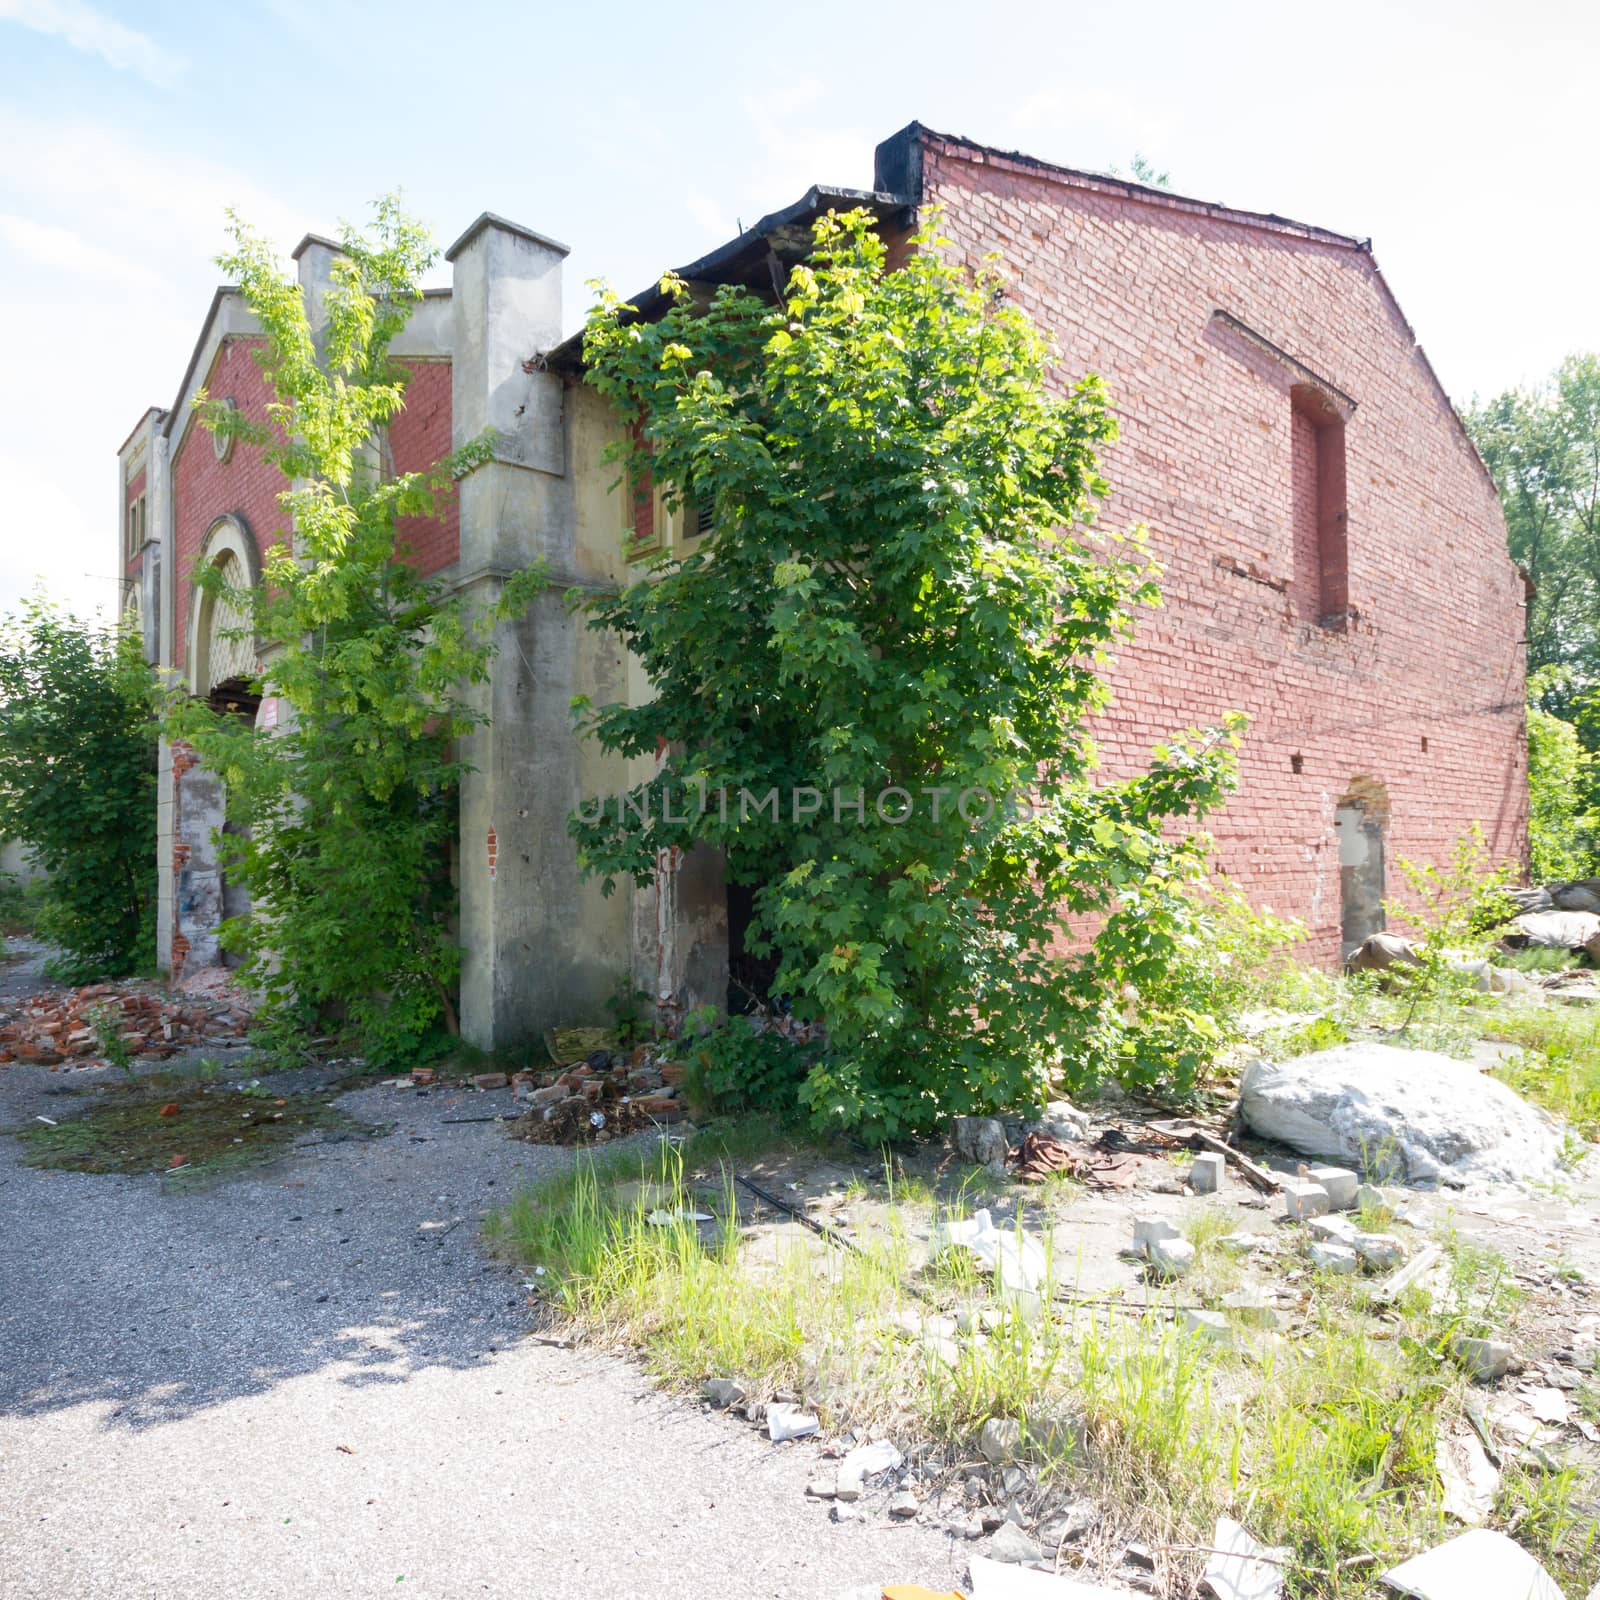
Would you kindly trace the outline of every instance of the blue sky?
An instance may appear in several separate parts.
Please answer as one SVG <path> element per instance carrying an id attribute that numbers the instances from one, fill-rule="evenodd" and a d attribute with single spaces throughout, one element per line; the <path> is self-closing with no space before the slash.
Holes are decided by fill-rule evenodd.
<path id="1" fill-rule="evenodd" d="M 581 320 L 585 279 L 603 275 L 631 293 L 819 181 L 867 187 L 874 142 L 911 120 L 1076 166 L 1127 166 L 1136 150 L 1170 173 L 1175 190 L 1368 236 L 1416 331 L 1456 400 L 1536 378 L 1570 350 L 1600 348 L 1600 216 L 1592 202 L 1596 149 L 1591 86 L 1600 76 L 1600 8 L 1574 0 L 1179 4 L 878 4 L 577 6 L 277 0 L 200 5 L 184 0 L 0 0 L 0 467 L 10 507 L 0 539 L 0 611 L 40 580 L 84 608 L 112 601 L 117 447 L 147 404 L 170 405 L 214 283 L 223 206 L 235 204 L 287 248 L 397 186 L 444 242 L 489 208 L 569 242 L 567 323 Z"/>

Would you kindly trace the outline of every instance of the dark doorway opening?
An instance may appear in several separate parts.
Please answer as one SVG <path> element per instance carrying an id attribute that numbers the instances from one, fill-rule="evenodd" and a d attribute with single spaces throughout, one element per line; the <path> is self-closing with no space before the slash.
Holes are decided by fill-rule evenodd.
<path id="1" fill-rule="evenodd" d="M 728 882 L 726 886 L 728 925 L 728 965 L 729 979 L 727 1010 L 730 1015 L 746 1015 L 772 1004 L 772 991 L 779 965 L 778 957 L 758 955 L 749 949 L 748 939 L 755 912 L 755 898 L 760 886 Z"/>

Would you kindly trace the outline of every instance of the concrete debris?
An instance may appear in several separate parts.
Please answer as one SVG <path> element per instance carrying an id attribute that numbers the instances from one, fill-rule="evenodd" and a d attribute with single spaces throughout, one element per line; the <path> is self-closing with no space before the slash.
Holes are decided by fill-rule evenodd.
<path id="1" fill-rule="evenodd" d="M 1563 1133 L 1553 1118 L 1523 1100 L 1504 1084 L 1466 1064 L 1432 1052 L 1363 1042 L 1343 1045 L 1276 1064 L 1258 1058 L 1247 1063 L 1241 1076 L 1241 1112 L 1247 1124 L 1258 1134 L 1305 1153 L 1337 1158 L 1382 1177 L 1400 1177 L 1412 1182 L 1527 1184 L 1554 1181 L 1562 1172 Z"/>
<path id="2" fill-rule="evenodd" d="M 1264 1291 L 1257 1287 L 1248 1286 L 1224 1295 L 1221 1302 L 1223 1310 L 1236 1320 L 1251 1326 L 1276 1330 L 1281 1324 L 1282 1318 Z"/>
<path id="3" fill-rule="evenodd" d="M 772 1402 L 766 1408 L 766 1425 L 769 1438 L 775 1443 L 783 1442 L 819 1433 L 820 1423 L 816 1416 L 791 1403 L 783 1402 Z"/>
<path id="4" fill-rule="evenodd" d="M 1223 1347 L 1231 1347 L 1234 1342 L 1233 1331 L 1225 1315 L 1220 1312 L 1193 1308 L 1182 1311 L 1182 1324 L 1184 1329 L 1205 1341 Z"/>
<path id="5" fill-rule="evenodd" d="M 1221 1190 L 1225 1181 L 1226 1161 L 1220 1154 L 1204 1153 L 1196 1156 L 1189 1173 L 1189 1184 L 1196 1194 L 1211 1194 Z"/>
<path id="6" fill-rule="evenodd" d="M 1055 1100 L 1046 1105 L 1034 1130 L 1067 1143 L 1081 1142 L 1087 1139 L 1090 1129 L 1090 1117 L 1087 1113 L 1064 1100 Z"/>
<path id="7" fill-rule="evenodd" d="M 1174 1279 L 1184 1276 L 1193 1265 L 1197 1253 L 1194 1245 L 1180 1238 L 1154 1240 L 1147 1249 L 1147 1257 L 1151 1268 L 1157 1277 L 1164 1279 Z"/>
<path id="8" fill-rule="evenodd" d="M 1042 1548 L 1036 1541 L 1013 1523 L 1008 1521 L 1001 1524 L 993 1536 L 988 1547 L 989 1558 L 1000 1563 L 1024 1565 L 1040 1561 L 1043 1557 Z"/>
<path id="9" fill-rule="evenodd" d="M 994 1465 L 1003 1465 L 1015 1460 L 1021 1451 L 1023 1436 L 1023 1425 L 1015 1419 L 1004 1417 L 990 1417 L 984 1424 L 979 1437 L 979 1452 Z"/>
<path id="10" fill-rule="evenodd" d="M 1451 1353 L 1467 1375 L 1475 1381 L 1494 1382 L 1507 1374 L 1515 1358 L 1513 1348 L 1507 1343 L 1479 1337 L 1458 1336 L 1451 1340 Z"/>
<path id="11" fill-rule="evenodd" d="M 1165 1218 L 1153 1217 L 1137 1218 L 1134 1225 L 1134 1249 L 1137 1254 L 1146 1255 L 1151 1244 L 1159 1240 L 1176 1240 L 1182 1238 L 1181 1230 Z"/>
<path id="12" fill-rule="evenodd" d="M 1360 1182 L 1358 1174 L 1346 1168 L 1334 1166 L 1318 1165 L 1307 1169 L 1304 1180 L 1321 1187 L 1327 1192 L 1330 1210 L 1338 1212 L 1354 1209 Z"/>
<path id="13" fill-rule="evenodd" d="M 1355 1274 L 1359 1269 L 1359 1259 L 1352 1247 L 1332 1242 L 1312 1241 L 1306 1245 L 1306 1256 L 1315 1269 L 1342 1275 Z"/>
<path id="14" fill-rule="evenodd" d="M 1381 1209 L 1396 1210 L 1395 1198 L 1387 1191 L 1376 1185 L 1364 1183 L 1357 1189 L 1355 1210 L 1370 1211 Z"/>
<path id="15" fill-rule="evenodd" d="M 749 1397 L 745 1386 L 735 1379 L 714 1377 L 703 1382 L 702 1391 L 711 1404 L 719 1409 L 734 1408 L 744 1405 Z"/>
<path id="16" fill-rule="evenodd" d="M 1393 1302 L 1401 1293 L 1422 1281 L 1442 1260 L 1442 1250 L 1438 1245 L 1426 1245 L 1409 1263 L 1394 1272 L 1378 1286 L 1375 1292 L 1377 1299 L 1383 1302 Z"/>
<path id="17" fill-rule="evenodd" d="M 244 1045 L 251 1012 L 238 991 L 222 1000 L 168 998 L 146 983 L 99 983 L 74 990 L 30 995 L 0 1007 L 0 1062 L 60 1069 L 101 1067 L 109 1064 L 100 1039 L 113 1029 L 130 1058 L 167 1059 L 185 1050 L 207 1045 L 235 1049 Z"/>
<path id="18" fill-rule="evenodd" d="M 1039 1529 L 1038 1539 L 1047 1552 L 1053 1552 L 1063 1545 L 1081 1540 L 1097 1526 L 1101 1519 L 1100 1509 L 1092 1502 L 1084 1501 L 1071 1504 L 1051 1516 Z"/>
<path id="19" fill-rule="evenodd" d="M 859 1509 L 853 1504 L 846 1503 L 841 1500 L 835 1500 L 830 1507 L 830 1519 L 836 1523 L 844 1523 L 856 1520 L 860 1515 Z"/>
<path id="20" fill-rule="evenodd" d="M 1547 948 L 1580 951 L 1600 934 L 1600 916 L 1591 910 L 1571 911 L 1553 911 L 1523 913 L 1513 918 L 1502 941 L 1511 948 Z"/>
<path id="21" fill-rule="evenodd" d="M 998 1118 L 958 1117 L 953 1120 L 953 1145 L 957 1155 L 1000 1176 L 1004 1176 L 1009 1147 L 1004 1124 Z"/>
<path id="22" fill-rule="evenodd" d="M 1413 1600 L 1564 1600 L 1560 1590 L 1538 1561 L 1503 1533 L 1478 1527 L 1383 1574 L 1383 1583 Z"/>
<path id="23" fill-rule="evenodd" d="M 1217 1246 L 1228 1254 L 1235 1256 L 1247 1256 L 1269 1247 L 1272 1242 L 1267 1235 L 1247 1232 L 1236 1232 L 1222 1236 L 1216 1240 Z"/>
<path id="24" fill-rule="evenodd" d="M 920 1504 L 915 1494 L 909 1490 L 900 1490 L 891 1497 L 887 1506 L 888 1515 L 893 1518 L 906 1520 L 916 1517 L 920 1508 Z"/>
<path id="25" fill-rule="evenodd" d="M 1379 1271 L 1390 1271 L 1401 1265 L 1406 1259 L 1407 1252 L 1403 1243 L 1395 1235 L 1358 1232 L 1353 1236 L 1352 1245 L 1360 1259 L 1369 1267 Z"/>
<path id="26" fill-rule="evenodd" d="M 1307 1181 L 1285 1183 L 1283 1190 L 1286 1216 L 1291 1220 L 1298 1221 L 1326 1214 L 1331 1208 L 1330 1197 L 1327 1190 L 1319 1184 Z"/>
<path id="27" fill-rule="evenodd" d="M 1446 1513 L 1468 1527 L 1480 1525 L 1492 1509 L 1500 1486 L 1500 1473 L 1491 1462 L 1477 1433 L 1468 1427 L 1449 1433 L 1441 1433 L 1436 1440 L 1435 1461 L 1443 1489 Z"/>
<path id="28" fill-rule="evenodd" d="M 824 1473 L 810 1480 L 807 1485 L 805 1493 L 808 1497 L 826 1500 L 834 1499 L 837 1492 L 837 1475 Z"/>
<path id="29" fill-rule="evenodd" d="M 1359 1231 L 1356 1225 L 1345 1216 L 1330 1215 L 1309 1219 L 1306 1229 L 1312 1238 L 1326 1242 L 1338 1243 L 1353 1248 L 1355 1239 Z"/>
<path id="30" fill-rule="evenodd" d="M 969 1219 L 938 1224 L 933 1230 L 932 1245 L 935 1252 L 955 1248 L 967 1249 L 998 1276 L 1003 1288 L 1015 1295 L 1035 1295 L 1045 1278 L 1046 1261 L 1043 1249 L 1038 1240 L 1019 1226 L 997 1229 L 988 1209 L 981 1209 Z"/>
<path id="31" fill-rule="evenodd" d="M 1208 1558 L 1201 1582 L 1201 1590 L 1219 1600 L 1282 1600 L 1284 1578 L 1291 1552 L 1287 1547 L 1267 1547 L 1257 1542 L 1242 1526 L 1223 1516 L 1217 1522 L 1212 1541 L 1214 1548 Z"/>

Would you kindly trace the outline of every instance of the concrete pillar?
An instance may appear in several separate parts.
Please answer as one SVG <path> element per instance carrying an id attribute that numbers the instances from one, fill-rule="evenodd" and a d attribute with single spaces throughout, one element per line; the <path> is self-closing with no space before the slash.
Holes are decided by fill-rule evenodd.
<path id="1" fill-rule="evenodd" d="M 492 430 L 493 457 L 461 481 L 458 586 L 478 606 L 494 605 L 508 576 L 538 559 L 547 563 L 551 585 L 518 620 L 501 626 L 488 680 L 472 692 L 490 724 L 463 742 L 471 770 L 463 780 L 460 809 L 461 1024 L 464 1037 L 483 1048 L 514 1048 L 565 1022 L 604 1022 L 604 1000 L 628 965 L 626 894 L 603 902 L 594 885 L 582 885 L 565 818 L 580 799 L 582 753 L 569 716 L 574 693 L 621 693 L 621 660 L 567 611 L 567 594 L 591 581 L 578 567 L 575 507 L 559 377 L 540 370 L 537 358 L 561 337 L 561 266 L 566 247 L 486 213 L 446 253 L 452 266 L 453 438 L 457 448 Z"/>

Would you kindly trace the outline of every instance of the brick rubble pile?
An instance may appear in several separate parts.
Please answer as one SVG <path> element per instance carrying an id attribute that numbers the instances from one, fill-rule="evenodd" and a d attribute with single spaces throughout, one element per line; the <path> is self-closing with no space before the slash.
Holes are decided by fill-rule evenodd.
<path id="1" fill-rule="evenodd" d="M 239 1046 L 249 1019 L 237 1003 L 173 997 L 148 987 L 131 984 L 96 984 L 70 991 L 38 993 L 0 1006 L 0 1062 L 66 1068 L 87 1068 L 107 1065 L 95 1019 L 103 1017 L 116 1023 L 123 1043 L 132 1059 L 163 1059 L 199 1046 Z"/>
<path id="2" fill-rule="evenodd" d="M 629 1051 L 595 1051 L 585 1060 L 541 1073 L 519 1072 L 511 1078 L 514 1094 L 530 1108 L 517 1124 L 517 1134 L 536 1142 L 565 1143 L 584 1141 L 607 1142 L 611 1137 L 652 1123 L 665 1124 L 684 1120 L 690 1112 L 679 1094 L 684 1071 L 682 1063 L 661 1058 L 661 1046 L 641 1045 Z"/>

